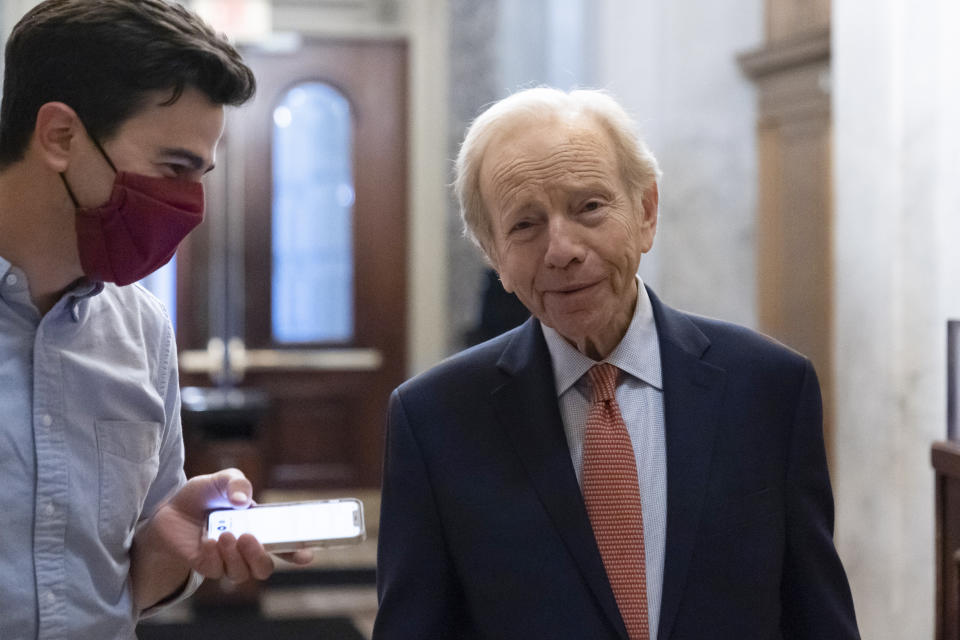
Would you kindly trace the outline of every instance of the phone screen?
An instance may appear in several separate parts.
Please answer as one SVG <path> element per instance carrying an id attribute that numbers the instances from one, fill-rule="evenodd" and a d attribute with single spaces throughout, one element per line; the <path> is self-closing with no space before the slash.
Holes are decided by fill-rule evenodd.
<path id="1" fill-rule="evenodd" d="M 223 533 L 228 531 L 238 537 L 246 532 L 252 534 L 265 546 L 291 545 L 294 549 L 298 543 L 316 543 L 322 545 L 323 541 L 359 542 L 365 535 L 361 501 L 354 499 L 259 505 L 244 509 L 224 509 L 212 511 L 208 516 L 207 533 L 208 538 L 217 539 Z"/>

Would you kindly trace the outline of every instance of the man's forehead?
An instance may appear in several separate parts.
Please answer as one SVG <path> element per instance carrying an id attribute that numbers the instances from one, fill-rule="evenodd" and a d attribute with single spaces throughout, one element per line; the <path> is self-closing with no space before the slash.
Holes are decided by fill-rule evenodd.
<path id="1" fill-rule="evenodd" d="M 500 181 L 514 177 L 514 173 L 549 171 L 554 165 L 574 174 L 617 171 L 616 158 L 606 132 L 593 121 L 577 122 L 544 122 L 528 127 L 513 127 L 500 131 L 487 147 L 481 168 L 481 176 L 487 180 Z"/>
<path id="2" fill-rule="evenodd" d="M 570 146 L 578 146 L 585 145 L 602 149 L 609 147 L 609 136 L 603 127 L 589 114 L 578 113 L 554 115 L 546 117 L 532 117 L 504 123 L 491 138 L 487 148 L 487 153 L 496 152 L 517 154 L 524 153 L 548 152 Z"/>
<path id="3" fill-rule="evenodd" d="M 214 149 L 222 134 L 224 125 L 224 108 L 212 102 L 204 95 L 188 88 L 172 103 L 168 92 L 155 92 L 150 95 L 143 107 L 120 125 L 114 137 L 126 140 L 131 143 L 146 146 L 152 151 L 161 152 L 172 149 L 185 151 L 209 161 Z"/>

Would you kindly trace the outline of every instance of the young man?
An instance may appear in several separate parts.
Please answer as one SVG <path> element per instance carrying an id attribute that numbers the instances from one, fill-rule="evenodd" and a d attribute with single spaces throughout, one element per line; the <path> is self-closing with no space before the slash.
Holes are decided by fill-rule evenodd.
<path id="1" fill-rule="evenodd" d="M 223 130 L 224 106 L 244 103 L 254 92 L 254 77 L 233 48 L 188 10 L 165 0 L 47 0 L 28 13 L 14 29 L 7 46 L 0 130 L 0 416 L 0 510 L 6 517 L 0 544 L 0 638 L 131 638 L 140 612 L 189 594 L 202 576 L 264 579 L 273 569 L 271 558 L 251 535 L 200 543 L 203 511 L 213 506 L 247 507 L 253 490 L 243 474 L 233 469 L 187 480 L 184 476 L 176 350 L 170 320 L 159 302 L 139 286 L 128 286 L 168 262 L 182 238 L 203 219 L 202 175 L 213 168 L 216 146 Z"/>

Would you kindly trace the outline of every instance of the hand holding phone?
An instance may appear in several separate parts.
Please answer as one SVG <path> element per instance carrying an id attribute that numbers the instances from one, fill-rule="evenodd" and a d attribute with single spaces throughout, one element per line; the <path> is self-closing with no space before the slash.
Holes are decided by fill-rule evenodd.
<path id="1" fill-rule="evenodd" d="M 238 537 L 245 533 L 250 533 L 270 552 L 288 552 L 304 548 L 345 546 L 362 542 L 366 537 L 362 501 L 352 498 L 343 499 L 254 505 L 246 509 L 216 509 L 208 514 L 205 534 L 207 538 L 217 540 L 222 533 L 229 532 Z"/>

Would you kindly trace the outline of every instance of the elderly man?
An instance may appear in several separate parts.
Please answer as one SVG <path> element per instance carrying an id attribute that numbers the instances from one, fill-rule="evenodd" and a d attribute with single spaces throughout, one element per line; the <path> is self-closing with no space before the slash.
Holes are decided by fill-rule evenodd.
<path id="1" fill-rule="evenodd" d="M 520 92 L 492 106 L 471 125 L 458 158 L 456 185 L 468 234 L 476 241 L 508 290 L 514 292 L 535 317 L 521 327 L 452 358 L 398 388 L 391 398 L 379 544 L 379 612 L 373 636 L 380 639 L 423 638 L 730 639 L 764 638 L 845 639 L 858 637 L 849 587 L 832 541 L 832 499 L 823 445 L 819 388 L 813 368 L 805 358 L 747 329 L 677 311 L 663 304 L 636 276 L 640 257 L 652 248 L 658 216 L 657 165 L 620 106 L 602 92 L 541 89 Z"/>

